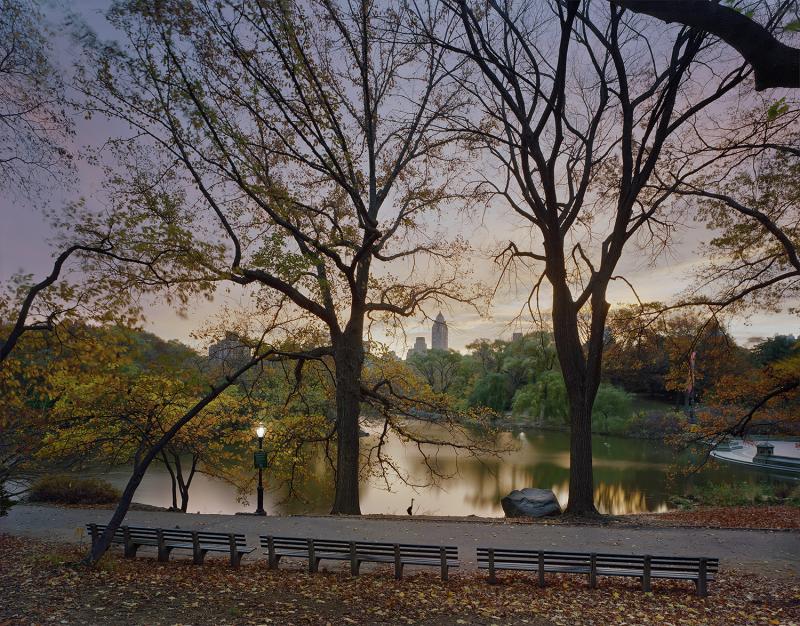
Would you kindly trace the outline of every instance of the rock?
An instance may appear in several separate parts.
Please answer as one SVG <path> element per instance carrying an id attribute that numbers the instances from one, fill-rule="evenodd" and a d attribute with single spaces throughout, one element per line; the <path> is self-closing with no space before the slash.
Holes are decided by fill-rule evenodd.
<path id="1" fill-rule="evenodd" d="M 562 514 L 561 508 L 557 499 L 552 490 L 532 488 L 527 488 L 520 490 L 514 490 L 500 501 L 506 517 L 542 517 Z"/>

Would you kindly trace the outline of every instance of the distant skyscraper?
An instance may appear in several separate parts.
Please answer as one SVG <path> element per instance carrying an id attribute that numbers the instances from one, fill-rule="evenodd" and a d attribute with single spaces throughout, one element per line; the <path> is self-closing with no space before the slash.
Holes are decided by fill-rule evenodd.
<path id="1" fill-rule="evenodd" d="M 441 312 L 439 312 L 433 324 L 432 331 L 432 349 L 437 350 L 448 350 L 448 329 L 446 321 Z"/>
<path id="2" fill-rule="evenodd" d="M 414 355 L 414 354 L 425 355 L 428 349 L 426 344 L 425 337 L 416 337 L 414 346 L 409 350 L 407 355 L 407 359 Z"/>
<path id="3" fill-rule="evenodd" d="M 210 346 L 208 350 L 208 360 L 212 365 L 223 366 L 226 372 L 231 372 L 236 370 L 241 367 L 249 361 L 251 357 L 251 349 L 241 341 L 236 333 L 226 332 L 224 339 Z"/>

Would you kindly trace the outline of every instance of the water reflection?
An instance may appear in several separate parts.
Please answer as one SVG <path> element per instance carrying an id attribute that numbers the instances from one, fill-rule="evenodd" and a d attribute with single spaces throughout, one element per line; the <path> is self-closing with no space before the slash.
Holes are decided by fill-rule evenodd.
<path id="1" fill-rule="evenodd" d="M 568 494 L 569 444 L 566 433 L 526 431 L 499 433 L 497 442 L 503 447 L 514 446 L 513 450 L 499 458 L 476 458 L 448 449 L 437 450 L 432 462 L 438 473 L 452 477 L 426 488 L 416 489 L 395 480 L 389 492 L 381 480 L 364 481 L 360 489 L 362 513 L 404 515 L 413 497 L 415 515 L 503 516 L 500 499 L 514 489 L 537 487 L 552 489 L 563 506 L 567 503 Z M 688 454 L 678 454 L 660 442 L 603 437 L 596 437 L 593 443 L 595 488 L 595 502 L 602 513 L 621 514 L 665 510 L 670 493 L 681 493 L 689 483 L 716 482 L 738 483 L 780 479 L 742 467 L 711 462 L 700 472 L 690 477 L 672 475 L 675 468 L 685 466 L 689 460 Z M 330 471 L 320 455 L 302 487 L 302 497 L 285 501 L 283 493 L 267 492 L 265 505 L 269 513 L 300 513 L 321 514 L 329 512 L 333 489 Z M 190 496 L 189 511 L 208 513 L 231 513 L 248 509 L 237 500 L 235 491 L 226 484 L 198 474 Z M 391 439 L 386 451 L 412 483 L 425 483 L 430 477 L 423 457 L 416 447 L 403 445 L 400 440 Z M 137 501 L 160 506 L 170 506 L 169 477 L 161 467 L 154 467 L 147 475 L 137 494 Z M 127 480 L 127 472 L 119 469 L 107 477 L 121 486 Z M 418 426 L 433 435 L 442 435 L 437 425 L 426 424 Z M 362 443 L 365 450 L 371 443 L 367 436 Z M 243 452 L 243 462 L 249 461 L 249 452 Z"/>

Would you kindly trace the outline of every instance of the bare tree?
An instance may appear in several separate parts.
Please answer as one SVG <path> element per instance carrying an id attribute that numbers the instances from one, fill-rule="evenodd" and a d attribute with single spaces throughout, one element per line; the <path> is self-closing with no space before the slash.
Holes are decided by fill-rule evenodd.
<path id="1" fill-rule="evenodd" d="M 485 117 L 481 125 L 470 124 L 500 166 L 498 176 L 483 183 L 533 227 L 533 243 L 512 241 L 498 258 L 506 269 L 522 265 L 535 273 L 531 298 L 538 300 L 544 280 L 551 286 L 553 331 L 560 365 L 567 386 L 571 424 L 569 512 L 580 514 L 594 512 L 590 414 L 600 381 L 608 303 L 606 293 L 625 250 L 637 244 L 657 254 L 670 244 L 672 233 L 683 215 L 675 206 L 674 185 L 650 190 L 647 183 L 684 160 L 683 141 L 704 126 L 723 103 L 751 92 L 751 70 L 737 60 L 725 57 L 718 40 L 692 28 L 648 30 L 648 21 L 612 3 L 551 1 L 521 2 L 489 0 L 478 7 L 461 0 L 444 0 L 461 22 L 462 33 L 448 40 L 430 27 L 429 34 L 450 50 L 462 54 L 479 68 L 483 79 L 467 86 L 481 102 Z M 790 2 L 775 2 L 753 19 L 766 18 L 765 29 L 774 33 Z"/>
<path id="2" fill-rule="evenodd" d="M 40 191 L 48 184 L 65 180 L 63 176 L 69 168 L 71 157 L 66 142 L 74 130 L 61 73 L 54 67 L 50 42 L 53 33 L 48 30 L 47 23 L 34 0 L 1 0 L 0 5 L 0 191 L 11 194 L 18 192 L 30 194 Z"/>
<path id="3" fill-rule="evenodd" d="M 800 49 L 792 47 L 779 40 L 772 31 L 777 22 L 765 26 L 752 19 L 758 2 L 722 3 L 706 0 L 609 0 L 622 8 L 655 17 L 668 23 L 677 23 L 710 33 L 718 37 L 737 50 L 752 68 L 756 90 L 779 87 L 800 88 Z M 800 26 L 797 2 L 783 4 L 776 12 L 778 19 L 784 16 L 789 20 L 787 24 L 796 32 Z M 793 6 L 793 13 L 788 11 Z"/>

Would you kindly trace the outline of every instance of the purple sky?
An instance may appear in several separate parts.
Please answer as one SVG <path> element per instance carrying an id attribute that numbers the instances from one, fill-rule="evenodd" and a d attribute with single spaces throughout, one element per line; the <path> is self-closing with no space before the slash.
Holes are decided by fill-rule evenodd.
<path id="1" fill-rule="evenodd" d="M 72 187 L 52 189 L 46 193 L 47 203 L 40 198 L 32 200 L 0 194 L 0 280 L 6 281 L 12 274 L 21 270 L 43 277 L 49 270 L 53 251 L 47 240 L 52 234 L 42 209 L 57 210 L 66 203 L 82 197 L 90 204 L 97 201 L 102 178 L 99 171 L 79 158 L 76 184 Z M 636 250 L 630 249 L 618 268 L 634 285 L 643 300 L 669 301 L 685 286 L 693 265 L 702 260 L 697 252 L 700 244 L 709 232 L 701 225 L 688 224 L 677 236 L 674 248 L 653 267 L 642 261 Z M 461 349 L 476 337 L 509 337 L 513 331 L 532 329 L 527 318 L 516 319 L 524 302 L 525 291 L 505 288 L 498 294 L 488 319 L 462 307 L 443 310 L 449 325 L 450 348 Z M 147 329 L 167 339 L 175 338 L 203 348 L 189 336 L 225 305 L 236 307 L 247 303 L 235 294 L 223 294 L 222 290 L 214 302 L 198 302 L 185 320 L 163 305 L 156 303 L 149 310 Z M 498 203 L 482 217 L 466 223 L 460 218 L 443 217 L 449 230 L 459 232 L 477 248 L 488 252 L 519 233 L 519 222 Z M 800 327 L 796 317 L 786 314 L 753 314 L 733 320 L 731 328 L 737 340 L 742 344 L 752 337 L 762 337 L 780 333 L 798 334 Z M 95 117 L 89 121 L 76 119 L 77 134 L 74 147 L 79 157 L 85 153 L 83 146 L 100 147 L 107 137 L 126 132 L 120 124 Z M 102 38 L 111 36 L 112 32 L 102 15 L 109 3 L 98 0 L 82 0 L 72 6 Z M 407 345 L 397 342 L 390 346 L 402 355 L 413 342 L 415 336 L 424 334 L 430 343 L 430 322 L 411 319 L 406 322 Z M 487 258 L 475 256 L 476 277 L 492 282 L 497 270 Z M 625 284 L 613 284 L 609 296 L 611 303 L 632 302 L 634 298 Z M 54 43 L 60 62 L 67 68 L 74 55 L 64 40 Z M 382 341 L 385 335 L 376 328 L 375 338 Z M 434 317 L 438 310 L 430 309 L 427 314 Z"/>

